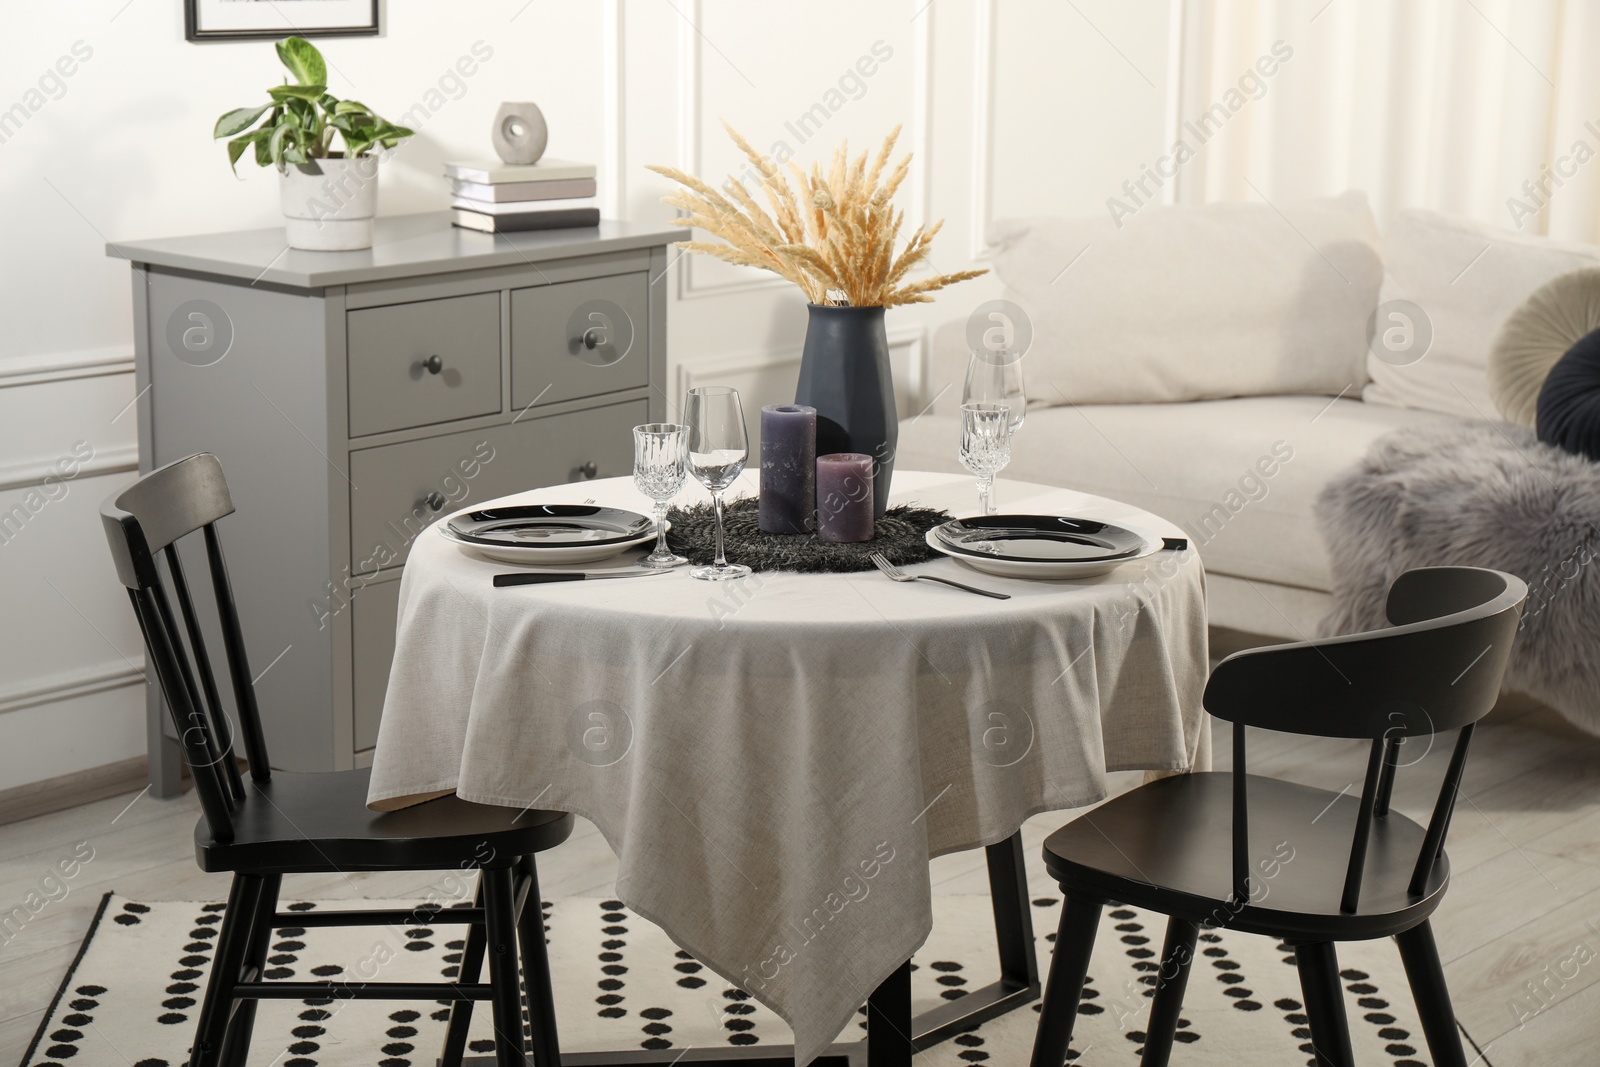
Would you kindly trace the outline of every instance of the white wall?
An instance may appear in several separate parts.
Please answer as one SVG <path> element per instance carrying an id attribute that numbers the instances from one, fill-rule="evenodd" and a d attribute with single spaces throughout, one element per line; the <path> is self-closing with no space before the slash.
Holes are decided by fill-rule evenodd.
<path id="1" fill-rule="evenodd" d="M 440 209 L 447 201 L 439 169 L 444 159 L 488 156 L 487 127 L 502 99 L 536 99 L 551 122 L 550 156 L 597 161 L 608 215 L 664 221 L 666 184 L 642 165 L 666 161 L 713 179 L 737 166 L 717 120 L 725 117 L 762 148 L 786 139 L 803 161 L 846 138 L 865 149 L 898 122 L 918 162 L 901 196 L 911 218 L 946 218 L 933 260 L 946 272 L 982 259 L 985 224 L 1008 214 L 1097 212 L 1123 179 L 1162 150 L 1168 103 L 1170 0 L 817 0 L 779 5 L 722 0 L 484 0 L 469 4 L 391 3 L 382 38 L 322 39 L 336 93 L 360 98 L 390 117 L 443 101 L 384 175 L 384 214 Z M 209 133 L 217 114 L 255 101 L 280 75 L 270 43 L 184 43 L 179 0 L 83 0 L 70 4 L 7 5 L 0 112 L 20 102 L 29 115 L 0 144 L 0 514 L 21 503 L 31 516 L 0 548 L 0 789 L 142 754 L 142 652 L 128 605 L 110 570 L 95 507 L 135 470 L 130 283 L 126 263 L 103 256 L 104 242 L 278 225 L 274 175 L 243 164 L 236 179 Z M 670 348 L 676 389 L 712 379 L 741 387 L 750 406 L 791 398 L 806 312 L 798 291 L 754 273 L 686 257 L 671 267 Z M 889 319 L 899 386 L 910 403 L 929 330 L 999 292 L 991 277 L 946 292 L 935 305 L 896 310 Z M 832 114 L 806 145 L 784 125 L 821 102 Z M 470 79 L 455 80 L 451 67 L 480 40 L 494 51 Z M 878 62 L 870 78 L 839 80 L 876 46 Z M 77 477 L 44 479 L 64 459 Z M 71 77 L 46 76 L 64 56 Z"/>

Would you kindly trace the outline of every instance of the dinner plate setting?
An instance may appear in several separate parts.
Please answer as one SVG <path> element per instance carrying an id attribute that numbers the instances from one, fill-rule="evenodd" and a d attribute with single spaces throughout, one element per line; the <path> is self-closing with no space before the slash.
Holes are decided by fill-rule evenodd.
<path id="1" fill-rule="evenodd" d="M 1030 578 L 1087 578 L 1105 574 L 1121 564 L 1142 558 L 1162 549 L 1161 539 L 1100 520 L 1062 516 L 1012 514 L 978 516 L 947 522 L 926 533 L 928 546 L 974 569 L 1003 576 Z"/>
<path id="2" fill-rule="evenodd" d="M 451 516 L 437 525 L 441 535 L 469 552 L 499 562 L 526 565 L 590 563 L 608 559 L 650 541 L 657 535 L 653 518 L 623 509 L 587 504 L 531 504 L 467 510 Z"/>

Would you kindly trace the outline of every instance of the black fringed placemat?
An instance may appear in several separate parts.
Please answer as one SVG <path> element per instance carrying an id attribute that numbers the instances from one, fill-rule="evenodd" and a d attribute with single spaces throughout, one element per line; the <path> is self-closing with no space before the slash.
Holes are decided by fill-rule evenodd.
<path id="1" fill-rule="evenodd" d="M 905 506 L 891 507 L 875 524 L 875 539 L 860 543 L 836 543 L 820 541 L 813 533 L 786 535 L 772 534 L 760 531 L 758 499 L 751 497 L 730 501 L 725 508 L 726 556 L 729 562 L 743 564 L 757 571 L 850 572 L 874 570 L 869 554 L 877 551 L 897 565 L 926 561 L 939 555 L 924 540 L 926 532 L 952 518 L 942 510 Z M 698 565 L 710 565 L 715 557 L 714 507 L 709 503 L 669 510 L 669 547 Z"/>

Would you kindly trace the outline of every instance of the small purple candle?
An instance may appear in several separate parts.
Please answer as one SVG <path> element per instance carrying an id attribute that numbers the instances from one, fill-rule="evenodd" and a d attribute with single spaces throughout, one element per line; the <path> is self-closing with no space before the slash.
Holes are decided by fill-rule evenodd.
<path id="1" fill-rule="evenodd" d="M 834 542 L 863 542 L 872 540 L 874 535 L 873 457 L 857 453 L 838 453 L 818 457 L 816 464 L 817 521 L 819 540 Z"/>
<path id="2" fill-rule="evenodd" d="M 759 527 L 763 532 L 779 534 L 801 534 L 810 529 L 816 508 L 816 409 L 808 405 L 765 405 L 761 410 L 761 459 L 759 505 Z"/>

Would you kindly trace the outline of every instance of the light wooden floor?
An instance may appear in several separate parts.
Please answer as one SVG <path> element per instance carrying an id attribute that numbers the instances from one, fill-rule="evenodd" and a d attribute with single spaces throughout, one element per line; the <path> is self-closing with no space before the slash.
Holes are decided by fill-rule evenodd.
<path id="1" fill-rule="evenodd" d="M 1600 1061 L 1600 739 L 1584 736 L 1545 709 L 1512 700 L 1498 709 L 1479 729 L 1447 848 L 1455 870 L 1453 886 L 1434 924 L 1458 1014 L 1495 1067 L 1587 1067 Z M 70 889 L 0 947 L 0 1063 L 18 1061 L 76 950 L 102 893 L 112 889 L 136 899 L 223 899 L 227 880 L 197 871 L 190 837 L 199 809 L 192 795 L 166 802 L 134 794 L 0 828 L 0 912 L 22 902 L 83 841 L 94 856 L 69 883 Z M 1251 740 L 1251 770 L 1330 788 L 1359 790 L 1365 755 L 1361 745 L 1255 732 Z M 546 896 L 611 896 L 616 860 L 595 827 L 581 820 L 572 840 L 539 859 Z M 285 895 L 303 898 L 424 897 L 438 875 L 307 875 L 286 880 Z M 1448 754 L 1437 750 L 1400 777 L 1396 808 L 1424 821 Z M 982 853 L 972 852 L 940 858 L 930 871 L 935 892 L 948 894 L 987 892 Z M 1036 816 L 1023 828 L 1035 896 L 1056 893 L 1035 857 L 1044 837 L 1073 813 Z M 1220 769 L 1227 767 L 1228 737 L 1223 723 L 1215 745 Z M 1138 774 L 1115 775 L 1117 792 L 1137 784 Z M 1518 1027 L 1517 1005 L 1538 1013 Z M 1530 998 L 1530 983 L 1542 989 L 1540 1001 Z"/>

